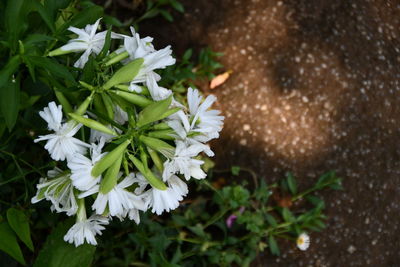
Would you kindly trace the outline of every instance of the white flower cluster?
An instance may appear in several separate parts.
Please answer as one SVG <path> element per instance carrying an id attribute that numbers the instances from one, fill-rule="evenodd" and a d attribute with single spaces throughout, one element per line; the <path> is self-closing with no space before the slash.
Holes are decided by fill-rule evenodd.
<path id="1" fill-rule="evenodd" d="M 64 119 L 63 106 L 51 101 L 39 114 L 47 123 L 51 134 L 40 136 L 34 142 L 47 141 L 45 147 L 54 161 L 65 161 L 65 171 L 57 168 L 48 172 L 48 178 L 42 178 L 37 186 L 37 194 L 32 199 L 32 204 L 44 199 L 52 202 L 51 211 L 64 212 L 69 216 L 76 216 L 76 222 L 63 239 L 78 246 L 86 242 L 97 245 L 95 236 L 101 232 L 114 215 L 121 220 L 128 218 L 139 224 L 140 220 L 139 212 L 148 210 L 159 215 L 177 208 L 180 202 L 188 193 L 187 181 L 193 178 L 204 179 L 206 174 L 201 167 L 204 162 L 197 157 L 203 152 L 209 156 L 213 154 L 206 142 L 218 137 L 223 125 L 223 117 L 219 115 L 219 111 L 210 109 L 216 98 L 209 95 L 204 101 L 197 90 L 189 88 L 187 96 L 188 108 L 172 98 L 172 91 L 162 87 L 156 83 L 162 78 L 154 71 L 175 64 L 170 46 L 157 51 L 153 46 L 150 37 L 142 38 L 131 28 L 132 36 L 128 36 L 112 33 L 110 38 L 123 40 L 123 45 L 112 53 L 108 52 L 110 60 L 118 58 L 123 68 L 139 58 L 143 62 L 136 74 L 130 81 L 123 80 L 127 91 L 112 91 L 129 100 L 134 97 L 151 101 L 156 113 L 164 102 L 168 104 L 168 108 L 175 111 L 149 123 L 144 118 L 148 118 L 150 111 L 142 107 L 134 107 L 141 113 L 132 115 L 126 107 L 112 100 L 113 123 L 103 125 L 84 103 L 76 109 L 74 114 L 68 113 L 68 119 Z M 82 30 L 70 26 L 70 30 L 79 36 L 49 55 L 59 55 L 71 52 L 84 52 L 74 66 L 83 69 L 92 53 L 97 56 L 105 45 L 106 32 L 96 33 L 100 20 L 94 24 L 87 26 Z M 82 140 L 85 134 L 76 134 L 83 126 L 90 127 L 89 144 Z M 132 126 L 133 122 L 143 123 L 144 127 Z M 108 87 L 102 87 L 98 94 L 102 94 Z M 92 214 L 89 218 L 85 215 L 90 209 Z M 91 208 L 86 208 L 84 204 L 90 204 Z"/>

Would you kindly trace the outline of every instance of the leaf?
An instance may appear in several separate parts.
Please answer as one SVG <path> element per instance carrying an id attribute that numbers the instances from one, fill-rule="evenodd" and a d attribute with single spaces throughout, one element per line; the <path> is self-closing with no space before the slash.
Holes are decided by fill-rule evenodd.
<path id="1" fill-rule="evenodd" d="M 171 96 L 164 100 L 156 102 L 148 106 L 141 111 L 138 116 L 137 126 L 140 127 L 159 120 L 162 119 L 163 115 L 168 109 L 172 101 L 172 94 Z"/>
<path id="2" fill-rule="evenodd" d="M 48 237 L 33 266 L 36 267 L 88 267 L 91 265 L 96 247 L 88 244 L 86 244 L 76 247 L 64 241 L 63 237 L 66 233 L 71 225 L 71 223 L 64 223 L 57 224 L 57 226 Z"/>
<path id="3" fill-rule="evenodd" d="M 170 0 L 170 3 L 174 9 L 182 13 L 184 12 L 184 8 L 182 4 L 179 1 L 175 0 Z"/>
<path id="4" fill-rule="evenodd" d="M 171 22 L 173 22 L 173 18 L 172 16 L 168 11 L 164 10 L 160 10 L 160 14 L 168 21 Z"/>
<path id="5" fill-rule="evenodd" d="M 4 86 L 7 82 L 12 74 L 14 74 L 18 68 L 20 63 L 20 57 L 18 56 L 13 56 L 1 70 L 0 73 L 0 88 Z"/>
<path id="6" fill-rule="evenodd" d="M 37 12 L 38 12 L 43 20 L 52 32 L 55 32 L 55 28 L 53 19 L 51 15 L 40 2 L 34 1 L 32 1 L 32 3 Z"/>
<path id="7" fill-rule="evenodd" d="M 28 59 L 35 65 L 43 69 L 44 70 L 49 72 L 55 76 L 59 78 L 67 80 L 75 84 L 76 84 L 76 82 L 73 76 L 68 70 L 66 67 L 60 64 L 56 61 L 52 59 L 38 56 L 29 56 Z"/>
<path id="8" fill-rule="evenodd" d="M 286 208 L 283 208 L 282 211 L 282 216 L 286 222 L 295 222 L 296 220 L 296 218 L 295 218 L 290 210 Z"/>
<path id="9" fill-rule="evenodd" d="M 3 222 L 1 223 L 0 224 L 0 249 L 8 254 L 22 264 L 25 265 L 25 261 L 22 254 L 21 250 L 16 238 L 15 234 L 12 230 L 7 222 Z"/>
<path id="10" fill-rule="evenodd" d="M 189 61 L 192 55 L 193 51 L 192 49 L 187 49 L 182 57 L 182 60 L 185 61 Z"/>
<path id="11" fill-rule="evenodd" d="M 61 33 L 66 30 L 69 26 L 73 26 L 78 28 L 82 28 L 86 26 L 87 24 L 94 23 L 98 18 L 102 17 L 104 11 L 102 7 L 95 5 L 94 5 L 89 8 L 84 9 L 72 17 L 72 19 L 63 24 L 58 30 L 59 31 L 56 32 Z"/>
<path id="12" fill-rule="evenodd" d="M 269 224 L 270 225 L 273 227 L 276 227 L 278 225 L 276 220 L 273 216 L 269 214 L 265 214 L 265 217 L 267 221 Z"/>
<path id="13" fill-rule="evenodd" d="M 0 109 L 6 122 L 7 128 L 11 131 L 15 124 L 18 116 L 20 101 L 20 91 L 19 80 L 14 81 L 10 81 L 4 86 L 0 90 Z"/>
<path id="14" fill-rule="evenodd" d="M 271 234 L 268 239 L 268 242 L 270 250 L 272 254 L 278 256 L 280 255 L 280 251 L 276 241 L 274 237 Z"/>
<path id="15" fill-rule="evenodd" d="M 229 77 L 231 73 L 231 71 L 227 71 L 227 72 L 220 74 L 213 78 L 210 83 L 210 89 L 213 89 L 221 85 L 226 82 L 226 81 Z"/>
<path id="16" fill-rule="evenodd" d="M 31 239 L 29 222 L 27 217 L 26 216 L 23 211 L 13 208 L 11 208 L 7 210 L 7 219 L 9 224 L 14 231 L 20 239 L 32 252 L 34 249 L 33 244 Z"/>
<path id="17" fill-rule="evenodd" d="M 111 42 L 111 27 L 109 27 L 107 31 L 104 44 L 102 49 L 97 58 L 99 60 L 103 59 L 107 54 L 110 48 Z"/>
<path id="18" fill-rule="evenodd" d="M 288 172 L 287 175 L 287 184 L 291 194 L 294 195 L 297 193 L 297 186 L 296 181 L 293 175 L 291 174 L 293 173 Z"/>
<path id="19" fill-rule="evenodd" d="M 240 172 L 241 169 L 240 166 L 233 166 L 232 165 L 231 170 L 232 175 L 238 176 Z"/>

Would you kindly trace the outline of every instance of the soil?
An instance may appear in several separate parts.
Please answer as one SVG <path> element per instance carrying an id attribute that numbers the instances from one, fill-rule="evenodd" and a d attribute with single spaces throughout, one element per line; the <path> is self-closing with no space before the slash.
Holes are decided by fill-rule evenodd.
<path id="1" fill-rule="evenodd" d="M 214 93 L 218 98 L 217 105 L 226 116 L 224 129 L 220 139 L 213 144 L 220 168 L 235 165 L 250 167 L 269 182 L 280 179 L 286 171 L 294 172 L 303 188 L 313 184 L 321 173 L 334 169 L 343 179 L 344 191 L 324 191 L 321 196 L 326 200 L 327 230 L 311 234 L 312 242 L 309 250 L 301 252 L 290 244 L 283 244 L 286 248 L 281 258 L 273 257 L 267 252 L 259 256 L 253 266 L 400 266 L 400 231 L 399 227 L 400 209 L 400 148 L 399 144 L 400 102 L 400 2 L 387 0 L 361 0 L 347 1 L 317 0 L 199 0 L 195 1 L 183 0 L 186 10 L 184 15 L 175 14 L 175 23 L 171 24 L 161 18 L 143 25 L 140 30 L 141 34 L 153 36 L 160 47 L 170 44 L 178 55 L 190 47 L 210 46 L 213 50 L 225 53 L 221 60 L 227 70 L 232 70 L 233 74 L 225 84 L 213 90 L 206 88 L 205 93 Z"/>

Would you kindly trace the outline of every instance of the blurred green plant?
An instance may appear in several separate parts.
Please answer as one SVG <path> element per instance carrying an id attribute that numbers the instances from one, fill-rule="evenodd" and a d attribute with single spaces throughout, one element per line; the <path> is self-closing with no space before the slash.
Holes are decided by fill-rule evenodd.
<path id="1" fill-rule="evenodd" d="M 336 176 L 334 172 L 329 172 L 321 176 L 313 186 L 303 191 L 298 190 L 295 178 L 290 174 L 279 182 L 267 185 L 264 179 L 256 178 L 258 187 L 243 185 L 243 180 L 239 180 L 231 185 L 220 187 L 217 182 L 211 183 L 205 180 L 197 181 L 197 191 L 185 201 L 186 205 L 166 216 L 157 217 L 147 213 L 143 218 L 140 225 L 127 224 L 123 222 L 114 226 L 116 231 L 106 232 L 95 256 L 94 265 L 100 266 L 249 266 L 258 254 L 268 248 L 273 255 L 280 255 L 279 239 L 289 239 L 295 247 L 297 237 L 304 232 L 322 231 L 325 227 L 326 216 L 322 213 L 325 207 L 324 201 L 315 194 L 319 191 L 328 188 L 337 190 L 341 188 L 341 179 Z M 120 240 L 117 244 L 113 241 L 116 237 Z"/>

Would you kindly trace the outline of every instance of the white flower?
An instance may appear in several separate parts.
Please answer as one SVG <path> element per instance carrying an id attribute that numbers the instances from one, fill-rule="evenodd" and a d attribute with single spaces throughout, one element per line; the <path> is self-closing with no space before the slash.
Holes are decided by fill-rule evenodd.
<path id="1" fill-rule="evenodd" d="M 143 176 L 141 173 L 137 173 L 135 181 L 139 183 L 139 188 L 137 188 L 135 192 L 139 194 L 140 192 L 146 201 L 146 203 L 152 210 L 150 211 L 159 215 L 166 211 L 168 212 L 175 209 L 179 206 L 179 201 L 183 200 L 183 197 L 187 195 L 188 191 L 187 184 L 177 177 L 178 176 L 173 175 L 167 180 L 168 186 L 166 190 L 161 190 L 154 188 L 152 188 L 144 192 L 143 191 L 148 184 L 147 180 Z"/>
<path id="2" fill-rule="evenodd" d="M 148 75 L 152 75 L 155 81 L 159 81 L 161 77 L 153 71 L 157 69 L 162 69 L 168 66 L 175 64 L 176 60 L 171 56 L 172 52 L 170 45 L 164 48 L 151 53 L 143 57 L 144 61 L 142 66 L 138 73 L 135 77 L 130 84 L 130 91 L 137 90 L 137 83 L 146 83 Z"/>
<path id="3" fill-rule="evenodd" d="M 209 157 L 215 156 L 213 152 L 208 145 L 203 144 L 194 138 L 196 138 L 197 133 L 192 137 L 187 136 L 189 135 L 191 130 L 189 120 L 186 114 L 181 110 L 168 117 L 169 120 L 167 122 L 168 126 L 169 126 L 174 130 L 177 135 L 176 138 L 180 140 L 184 141 L 189 145 L 196 145 L 200 147 L 201 145 L 202 149 L 201 152 L 205 152 Z"/>
<path id="4" fill-rule="evenodd" d="M 39 114 L 48 124 L 48 129 L 53 131 L 56 133 L 41 136 L 33 141 L 38 143 L 39 141 L 48 140 L 44 148 L 47 149 L 54 160 L 64 160 L 69 157 L 76 153 L 83 154 L 86 150 L 89 145 L 76 138 L 72 137 L 75 135 L 82 125 L 71 121 L 62 124 L 62 105 L 57 106 L 54 102 L 50 102 L 47 107 L 44 108 L 44 110 L 39 112 Z"/>
<path id="5" fill-rule="evenodd" d="M 178 173 L 183 174 L 186 180 L 189 180 L 191 176 L 196 179 L 203 179 L 206 177 L 206 173 L 200 167 L 204 162 L 193 158 L 203 151 L 204 149 L 202 144 L 195 144 L 188 146 L 182 141 L 177 141 L 176 143 L 175 156 L 170 160 L 165 161 L 164 164 L 163 180 L 165 181 L 173 174 Z"/>
<path id="6" fill-rule="evenodd" d="M 120 106 L 116 105 L 114 107 L 114 121 L 121 125 L 125 124 L 128 120 L 128 113 L 123 110 Z"/>
<path id="7" fill-rule="evenodd" d="M 48 171 L 48 178 L 41 178 L 37 186 L 37 194 L 32 198 L 31 202 L 36 203 L 44 199 L 51 201 L 53 205 L 52 204 L 51 211 L 55 210 L 58 212 L 66 212 L 68 216 L 74 215 L 78 208 L 74 193 L 74 189 L 71 183 L 70 174 L 63 172 L 60 169 L 56 168 L 53 170 Z"/>
<path id="8" fill-rule="evenodd" d="M 222 129 L 223 121 L 224 117 L 219 115 L 221 111 L 215 110 L 208 110 L 212 104 L 216 101 L 216 97 L 211 95 L 206 98 L 202 104 L 201 102 L 202 98 L 199 94 L 198 90 L 193 89 L 189 87 L 187 96 L 190 115 L 191 115 L 190 121 L 191 121 L 190 129 L 201 134 L 194 137 L 193 138 L 201 142 L 206 142 L 212 139 L 219 137 L 219 133 Z"/>
<path id="9" fill-rule="evenodd" d="M 304 251 L 308 249 L 310 244 L 310 236 L 305 233 L 303 233 L 299 235 L 296 241 L 297 246 L 300 250 Z"/>
<path id="10" fill-rule="evenodd" d="M 105 139 L 101 138 L 99 144 L 92 143 L 91 148 L 91 159 L 86 157 L 81 154 L 75 154 L 68 162 L 68 167 L 71 171 L 71 179 L 74 186 L 78 189 L 82 191 L 86 191 L 92 188 L 97 185 L 101 178 L 101 174 L 97 177 L 92 176 L 91 172 L 94 166 L 106 153 L 100 153 L 104 145 L 104 140 Z"/>
<path id="11" fill-rule="evenodd" d="M 159 101 L 168 98 L 172 93 L 172 91 L 167 89 L 163 87 L 158 86 L 156 79 L 155 73 L 154 72 L 152 73 L 148 73 L 146 80 L 146 85 L 148 89 L 153 100 Z"/>
<path id="12" fill-rule="evenodd" d="M 71 243 L 74 243 L 76 247 L 82 245 L 85 241 L 90 244 L 97 245 L 97 242 L 95 238 L 96 234 L 101 235 L 101 231 L 106 228 L 102 225 L 106 225 L 109 223 L 108 218 L 101 216 L 97 215 L 93 215 L 88 219 L 83 220 L 77 222 L 72 226 L 64 237 L 64 241 Z"/>
<path id="13" fill-rule="evenodd" d="M 101 19 L 99 19 L 92 25 L 86 25 L 85 29 L 80 29 L 72 26 L 67 29 L 72 32 L 78 35 L 78 37 L 69 41 L 66 45 L 60 47 L 60 50 L 72 52 L 80 52 L 84 51 L 80 58 L 74 63 L 74 67 L 79 68 L 83 68 L 88 60 L 91 53 L 98 54 L 100 53 L 104 45 L 107 31 L 96 33 L 99 23 Z M 119 35 L 112 33 L 110 37 L 118 39 Z"/>
<path id="14" fill-rule="evenodd" d="M 130 57 L 130 61 L 138 58 L 142 58 L 149 54 L 150 53 L 154 52 L 155 50 L 152 44 L 153 38 L 149 37 L 146 37 L 141 39 L 138 33 L 136 33 L 134 28 L 130 26 L 131 34 L 132 32 L 132 37 L 128 36 L 124 36 L 124 47 L 126 51 L 127 51 Z"/>
<path id="15" fill-rule="evenodd" d="M 146 210 L 146 206 L 142 198 L 130 192 L 125 189 L 130 186 L 134 183 L 134 174 L 131 174 L 128 176 L 118 184 L 109 192 L 107 194 L 103 194 L 99 191 L 95 201 L 92 206 L 92 209 L 96 211 L 97 214 L 101 214 L 105 211 L 107 204 L 111 216 L 123 216 L 126 210 L 134 209 L 135 208 L 141 210 Z M 79 197 L 86 196 L 81 194 Z M 99 186 L 96 186 L 98 191 Z"/>

